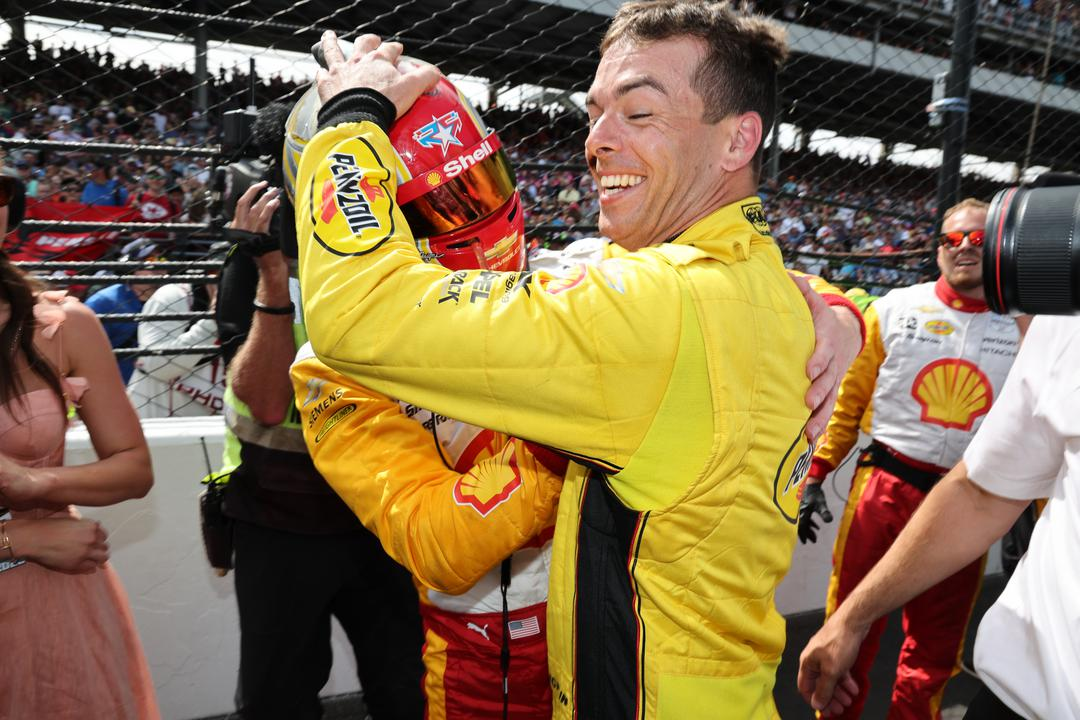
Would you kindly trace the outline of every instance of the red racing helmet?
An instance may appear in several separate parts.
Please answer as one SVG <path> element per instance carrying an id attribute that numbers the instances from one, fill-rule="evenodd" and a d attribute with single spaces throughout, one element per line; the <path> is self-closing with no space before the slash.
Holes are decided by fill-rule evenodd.
<path id="1" fill-rule="evenodd" d="M 444 76 L 390 127 L 389 137 L 395 152 L 398 186 L 397 201 L 407 221 L 423 258 L 454 270 L 479 268 L 497 271 L 519 271 L 525 268 L 524 220 L 514 172 L 496 133 L 487 128 L 466 97 Z M 283 159 L 286 192 L 293 199 L 296 174 L 302 150 L 317 128 L 317 115 L 322 104 L 314 84 L 298 101 L 287 120 Z M 397 64 L 421 62 L 404 56 Z"/>

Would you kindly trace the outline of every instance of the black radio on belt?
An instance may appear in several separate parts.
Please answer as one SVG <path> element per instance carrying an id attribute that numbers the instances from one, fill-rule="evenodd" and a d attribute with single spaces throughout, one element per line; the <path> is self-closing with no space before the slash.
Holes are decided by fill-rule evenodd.
<path id="1" fill-rule="evenodd" d="M 224 513 L 224 501 L 225 487 L 229 478 L 228 473 L 215 475 L 211 466 L 205 438 L 200 438 L 208 473 L 202 481 L 207 487 L 199 496 L 200 522 L 205 551 L 210 565 L 219 576 L 224 576 L 233 566 L 233 520 Z"/>
<path id="2" fill-rule="evenodd" d="M 207 489 L 199 495 L 199 504 L 203 542 L 208 561 L 218 575 L 223 577 L 233 566 L 233 520 L 225 515 L 223 510 L 224 498 L 224 486 L 212 479 L 208 484 Z"/>

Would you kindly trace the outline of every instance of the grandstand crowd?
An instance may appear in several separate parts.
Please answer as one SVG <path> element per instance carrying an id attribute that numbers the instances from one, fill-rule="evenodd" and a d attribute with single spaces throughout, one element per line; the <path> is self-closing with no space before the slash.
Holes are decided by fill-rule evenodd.
<path id="1" fill-rule="evenodd" d="M 37 40 L 24 48 L 11 43 L 0 50 L 0 86 L 9 90 L 0 97 L 0 138 L 195 147 L 218 142 L 222 112 L 247 104 L 250 79 L 245 73 L 220 71 L 209 80 L 209 111 L 194 109 L 194 74 L 178 68 L 151 68 L 142 62 L 120 61 L 107 51 L 46 45 Z M 791 265 L 843 282 L 887 286 L 921 281 L 932 268 L 931 258 L 936 171 L 862 159 L 849 159 L 805 149 L 782 154 L 780 176 L 762 184 L 774 232 Z M 136 213 L 129 220 L 205 223 L 208 219 L 207 188 L 212 170 L 208 159 L 186 155 L 154 155 L 143 152 L 104 155 L 74 150 L 0 150 L 2 162 L 21 176 L 32 200 L 71 206 L 131 206 Z M 594 233 L 598 207 L 594 185 L 579 160 L 586 123 L 577 112 L 531 106 L 523 108 L 493 107 L 483 112 L 488 123 L 498 129 L 516 167 L 528 224 L 537 245 L 556 246 Z M 275 76 L 256 79 L 256 102 L 263 103 L 295 93 L 299 85 Z M 1009 6 L 1016 13 L 1045 11 L 1046 3 L 1025 6 L 988 2 L 987 9 Z"/>

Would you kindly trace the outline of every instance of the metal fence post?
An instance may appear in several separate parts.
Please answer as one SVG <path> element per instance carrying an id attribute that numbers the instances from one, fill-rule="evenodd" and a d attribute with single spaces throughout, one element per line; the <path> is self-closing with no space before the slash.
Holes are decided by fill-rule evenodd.
<path id="1" fill-rule="evenodd" d="M 946 99 L 957 103 L 945 113 L 945 126 L 942 145 L 943 153 L 937 192 L 937 212 L 939 222 L 945 210 L 960 199 L 961 164 L 966 138 L 970 85 L 976 38 L 976 18 L 978 6 L 977 0 L 957 0 L 955 22 L 952 39 L 952 50 L 950 70 L 946 82 Z"/>

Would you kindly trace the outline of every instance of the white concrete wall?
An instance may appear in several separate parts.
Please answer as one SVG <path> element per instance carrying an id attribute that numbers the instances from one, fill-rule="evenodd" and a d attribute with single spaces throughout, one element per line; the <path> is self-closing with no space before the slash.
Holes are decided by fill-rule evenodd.
<path id="1" fill-rule="evenodd" d="M 82 509 L 83 515 L 99 520 L 108 531 L 113 563 L 125 586 L 151 669 L 164 719 L 185 720 L 226 713 L 232 710 L 239 658 L 239 629 L 231 574 L 219 579 L 208 566 L 202 546 L 197 505 L 201 479 L 207 471 L 200 439 L 204 439 L 214 470 L 220 464 L 223 428 L 220 417 L 142 421 L 153 456 L 155 486 L 147 497 L 111 507 Z M 334 668 L 323 694 L 336 694 L 358 690 L 354 661 L 343 631 L 334 624 Z M 83 428 L 73 428 L 68 435 L 67 463 L 76 465 L 96 459 Z"/>
<path id="2" fill-rule="evenodd" d="M 85 516 L 99 520 L 109 533 L 113 564 L 126 588 L 152 672 L 164 719 L 186 720 L 232 711 L 239 652 L 239 629 L 231 576 L 217 578 L 206 562 L 202 546 L 197 505 L 201 479 L 207 472 L 202 440 L 215 470 L 220 462 L 223 427 L 220 417 L 142 421 L 152 453 L 156 485 L 147 497 L 111 507 L 82 509 Z M 840 471 L 834 492 L 828 479 L 827 494 L 834 521 L 822 527 L 816 544 L 797 545 L 791 569 L 778 591 L 777 602 L 781 613 L 791 614 L 823 608 L 831 561 L 831 552 L 843 506 L 836 493 L 846 496 L 854 466 L 853 460 Z M 358 690 L 354 660 L 343 632 L 335 623 L 333 640 L 335 663 L 324 696 Z M 77 426 L 68 433 L 67 463 L 76 464 L 92 461 L 95 457 L 84 430 Z M 996 547 L 988 564 L 988 572 L 1001 571 Z"/>

